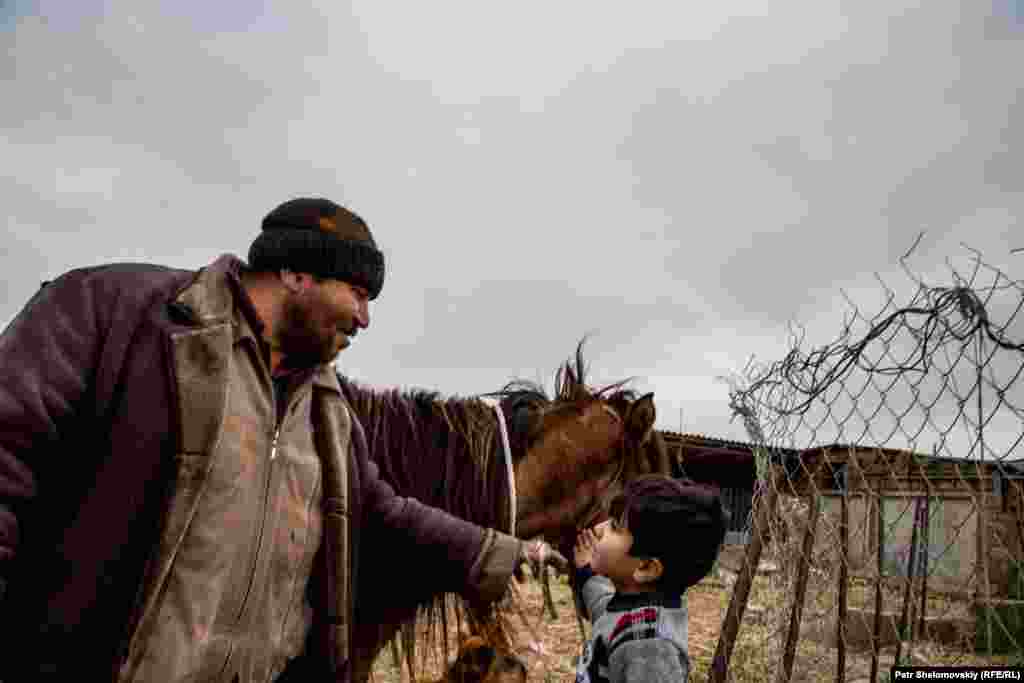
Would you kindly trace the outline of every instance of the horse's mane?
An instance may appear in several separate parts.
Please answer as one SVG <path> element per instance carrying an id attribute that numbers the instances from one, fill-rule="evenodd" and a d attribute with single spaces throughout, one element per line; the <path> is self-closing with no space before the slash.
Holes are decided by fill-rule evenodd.
<path id="1" fill-rule="evenodd" d="M 398 389 L 377 390 L 365 387 L 344 378 L 340 378 L 344 393 L 366 433 L 371 459 L 377 463 L 382 475 L 401 495 L 413 498 L 480 525 L 508 531 L 509 526 L 508 491 L 497 423 L 493 409 L 478 399 L 440 396 L 437 392 L 416 389 L 403 391 Z M 424 471 L 425 459 L 429 457 L 429 471 Z"/>
<path id="2" fill-rule="evenodd" d="M 371 458 L 377 462 L 382 474 L 403 496 L 408 496 L 484 526 L 509 530 L 507 503 L 508 487 L 501 458 L 500 436 L 494 410 L 477 397 L 442 397 L 438 392 L 421 389 L 371 389 L 339 375 L 343 391 L 366 433 Z M 627 379 L 593 390 L 586 385 L 586 372 L 581 340 L 574 357 L 556 371 L 553 397 L 549 397 L 540 384 L 519 378 L 495 392 L 481 395 L 499 400 L 507 422 L 513 463 L 523 458 L 543 429 L 545 420 L 575 414 L 594 401 L 604 400 L 624 418 L 627 405 L 636 398 L 634 391 L 622 387 L 631 380 Z M 430 454 L 431 476 L 424 476 L 422 466 L 425 452 Z"/>
<path id="3" fill-rule="evenodd" d="M 510 531 L 509 488 L 494 409 L 478 399 L 443 397 L 435 391 L 368 388 L 339 375 L 342 391 L 366 434 L 370 459 L 379 466 L 381 478 L 391 484 L 399 495 L 410 497 L 487 528 Z M 448 620 L 451 607 L 460 625 L 463 615 L 472 624 L 489 628 L 507 646 L 511 645 L 509 599 L 485 608 L 470 605 L 459 596 L 435 591 L 430 566 L 417 565 L 412 575 L 408 566 L 396 567 L 386 548 L 377 548 L 366 567 L 361 559 L 360 584 L 371 593 L 361 598 L 367 610 L 382 609 L 382 613 L 359 617 L 370 626 L 367 620 L 399 621 L 400 637 L 409 667 L 413 667 L 418 620 L 423 619 L 427 634 L 426 653 L 438 653 L 438 642 L 446 663 L 448 658 Z"/>
<path id="4" fill-rule="evenodd" d="M 499 398 L 510 425 L 511 450 L 520 457 L 527 452 L 541 432 L 544 418 L 549 418 L 577 414 L 584 407 L 597 400 L 604 400 L 624 418 L 629 403 L 636 399 L 636 392 L 625 387 L 633 378 L 623 380 L 594 389 L 587 386 L 587 368 L 583 355 L 584 338 L 579 344 L 574 358 L 567 361 L 556 371 L 553 392 L 551 398 L 539 383 L 522 379 L 515 379 L 498 391 L 487 395 Z"/>

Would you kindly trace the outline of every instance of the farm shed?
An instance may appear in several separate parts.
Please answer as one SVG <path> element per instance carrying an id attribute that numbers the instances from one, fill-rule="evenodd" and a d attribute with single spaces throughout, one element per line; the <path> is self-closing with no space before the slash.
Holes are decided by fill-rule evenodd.
<path id="1" fill-rule="evenodd" d="M 937 457 L 905 450 L 861 447 L 833 444 L 803 451 L 799 456 L 782 456 L 775 461 L 775 480 L 781 493 L 807 499 L 820 494 L 826 519 L 834 530 L 838 525 L 842 495 L 848 496 L 850 527 L 849 561 L 852 571 L 870 573 L 877 559 L 879 519 L 883 525 L 883 572 L 890 576 L 906 576 L 917 503 L 926 508 L 918 537 L 918 556 L 927 546 L 925 571 L 941 585 L 963 592 L 983 591 L 982 558 L 987 556 L 992 595 L 1006 596 L 1021 589 L 1010 587 L 1020 581 L 1024 562 L 1024 460 L 983 461 Z M 818 536 L 826 541 L 836 536 L 826 533 Z"/>

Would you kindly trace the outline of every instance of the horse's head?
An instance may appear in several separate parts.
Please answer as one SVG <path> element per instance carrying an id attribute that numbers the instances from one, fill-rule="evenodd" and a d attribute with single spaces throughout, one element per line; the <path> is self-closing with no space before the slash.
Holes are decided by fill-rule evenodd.
<path id="1" fill-rule="evenodd" d="M 574 362 L 568 362 L 557 372 L 555 397 L 549 400 L 538 386 L 520 382 L 508 386 L 503 393 L 502 406 L 508 417 L 513 452 L 517 454 L 515 473 L 517 497 L 517 535 L 523 538 L 542 536 L 550 543 L 563 549 L 574 540 L 578 529 L 601 521 L 606 515 L 608 504 L 633 477 L 649 473 L 670 474 L 669 458 L 660 436 L 654 429 L 655 415 L 653 393 L 637 397 L 620 382 L 600 389 L 586 387 L 581 343 Z"/>

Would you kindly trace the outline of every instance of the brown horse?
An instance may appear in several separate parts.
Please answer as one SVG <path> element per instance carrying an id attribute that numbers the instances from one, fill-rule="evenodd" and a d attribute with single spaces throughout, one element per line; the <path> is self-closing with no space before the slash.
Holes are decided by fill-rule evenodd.
<path id="1" fill-rule="evenodd" d="M 633 477 L 649 472 L 671 473 L 667 452 L 654 427 L 653 393 L 638 397 L 621 382 L 598 389 L 587 388 L 581 342 L 574 361 L 567 361 L 555 376 L 555 397 L 549 399 L 540 386 L 518 380 L 495 393 L 507 423 L 516 494 L 514 534 L 523 539 L 542 537 L 569 557 L 577 530 L 600 520 L 611 498 Z M 384 478 L 400 493 L 487 527 L 511 531 L 510 487 L 497 414 L 493 408 L 478 398 L 443 398 L 433 391 L 370 390 L 341 377 L 342 389 L 366 433 L 372 457 Z M 425 611 L 429 624 L 445 628 L 447 598 L 431 575 L 431 566 L 409 567 L 391 555 L 381 534 L 366 533 L 357 570 L 357 607 L 354 637 L 353 681 L 365 682 L 377 654 L 402 623 L 407 644 L 418 611 Z M 447 657 L 447 640 L 441 637 Z"/>

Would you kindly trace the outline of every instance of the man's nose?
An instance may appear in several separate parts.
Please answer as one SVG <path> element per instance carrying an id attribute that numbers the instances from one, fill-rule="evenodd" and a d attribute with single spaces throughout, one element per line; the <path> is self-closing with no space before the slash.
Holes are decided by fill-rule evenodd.
<path id="1" fill-rule="evenodd" d="M 370 317 L 368 304 L 367 300 L 360 303 L 357 313 L 356 321 L 359 326 L 364 329 L 369 327 L 370 321 Z"/>

